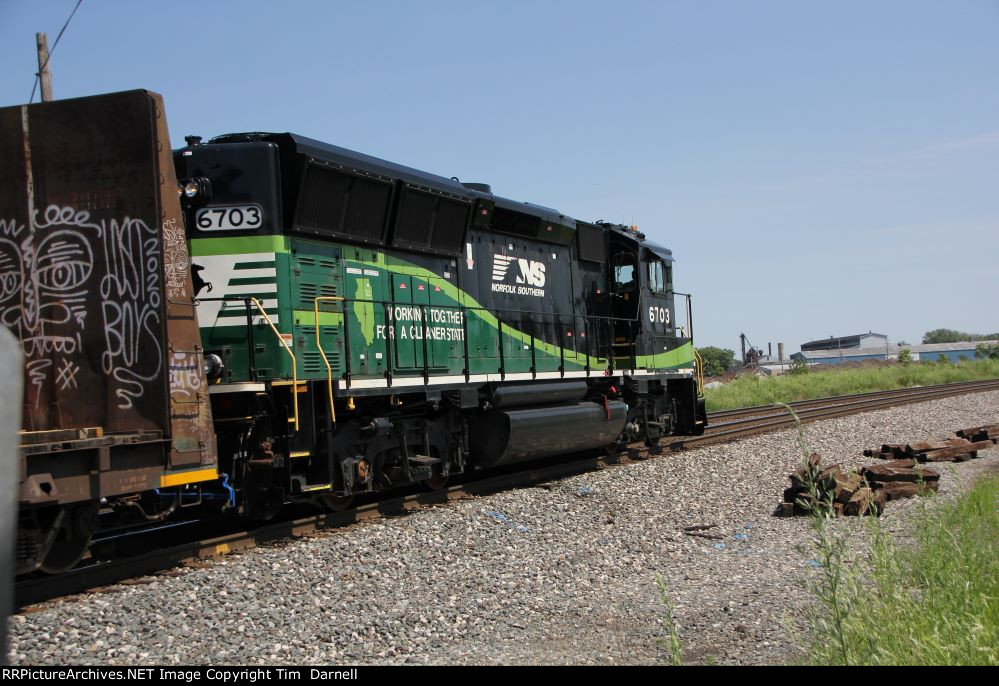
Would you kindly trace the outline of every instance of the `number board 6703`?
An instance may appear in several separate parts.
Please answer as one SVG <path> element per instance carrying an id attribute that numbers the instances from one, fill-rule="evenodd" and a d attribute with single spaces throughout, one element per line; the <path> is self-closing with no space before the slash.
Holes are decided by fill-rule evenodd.
<path id="1" fill-rule="evenodd" d="M 196 214 L 196 223 L 198 228 L 203 231 L 248 230 L 259 228 L 262 223 L 262 209 L 258 204 L 247 205 L 208 207 L 199 209 Z"/>

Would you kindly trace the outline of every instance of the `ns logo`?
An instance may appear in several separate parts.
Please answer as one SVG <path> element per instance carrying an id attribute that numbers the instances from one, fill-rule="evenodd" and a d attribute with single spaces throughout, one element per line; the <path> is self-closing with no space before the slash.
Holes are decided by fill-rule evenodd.
<path id="1" fill-rule="evenodd" d="M 518 266 L 518 272 L 515 279 L 515 284 L 524 284 L 538 288 L 544 288 L 546 281 L 546 265 L 542 262 L 532 261 L 522 258 L 493 254 L 493 269 L 492 278 L 493 282 L 502 282 L 506 279 L 510 269 L 515 261 Z"/>

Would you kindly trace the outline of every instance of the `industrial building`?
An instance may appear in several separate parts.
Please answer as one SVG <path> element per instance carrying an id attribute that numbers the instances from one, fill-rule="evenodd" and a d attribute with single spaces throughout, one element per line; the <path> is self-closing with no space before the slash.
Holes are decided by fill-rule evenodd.
<path id="1" fill-rule="evenodd" d="M 845 362 L 856 362 L 873 359 L 888 360 L 897 359 L 900 350 L 907 349 L 912 353 L 913 361 L 936 362 L 943 357 L 947 362 L 956 363 L 964 359 L 971 360 L 975 359 L 976 346 L 983 344 L 995 344 L 999 341 L 970 341 L 932 344 L 898 345 L 889 341 L 885 334 L 869 333 L 810 341 L 801 345 L 801 352 L 792 354 L 791 360 L 804 359 L 810 364 L 837 364 Z"/>
<path id="2" fill-rule="evenodd" d="M 860 349 L 877 349 L 884 350 L 889 343 L 887 335 L 871 332 L 863 334 L 838 337 L 831 336 L 827 339 L 821 339 L 803 343 L 800 347 L 802 352 L 851 350 Z"/>

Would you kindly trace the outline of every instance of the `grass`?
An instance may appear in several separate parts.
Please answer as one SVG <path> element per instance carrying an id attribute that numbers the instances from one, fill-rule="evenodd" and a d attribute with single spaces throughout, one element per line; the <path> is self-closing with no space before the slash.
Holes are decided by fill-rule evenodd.
<path id="1" fill-rule="evenodd" d="M 946 364 L 928 363 L 817 371 L 813 368 L 809 373 L 762 378 L 753 376 L 745 376 L 716 389 L 706 389 L 705 394 L 708 411 L 790 402 L 829 396 L 844 395 L 916 386 L 999 378 L 999 360 L 988 359 L 963 362 L 959 364 Z"/>
<path id="2" fill-rule="evenodd" d="M 682 666 L 682 647 L 674 617 L 675 608 L 669 596 L 665 581 L 661 574 L 656 574 L 656 581 L 661 601 L 664 607 L 664 614 L 662 622 L 666 637 L 658 642 L 666 653 L 671 666 Z"/>
<path id="3" fill-rule="evenodd" d="M 873 541 L 870 554 L 870 570 L 867 578 L 854 577 L 840 601 L 841 622 L 828 609 L 815 628 L 811 660 L 818 664 L 915 665 L 999 665 L 999 477 L 993 476 L 981 480 L 955 503 L 939 506 L 924 514 L 914 548 L 897 547 L 872 520 Z"/>
<path id="4" fill-rule="evenodd" d="M 851 560 L 851 534 L 848 528 L 836 526 L 831 499 L 821 499 L 813 470 L 808 470 L 808 456 L 812 453 L 803 428 L 792 408 L 787 407 L 797 424 L 799 445 L 812 504 L 812 565 L 818 570 L 806 584 L 818 606 L 810 618 L 812 640 L 808 661 L 818 665 L 999 665 L 999 474 L 984 477 L 954 503 L 942 504 L 928 494 L 918 520 L 914 546 L 898 546 L 881 528 L 877 516 L 866 517 L 871 541 L 866 565 Z M 675 610 L 661 574 L 655 577 L 664 611 L 662 622 L 666 638 L 658 640 L 672 665 L 682 665 L 682 647 L 674 617 Z"/>

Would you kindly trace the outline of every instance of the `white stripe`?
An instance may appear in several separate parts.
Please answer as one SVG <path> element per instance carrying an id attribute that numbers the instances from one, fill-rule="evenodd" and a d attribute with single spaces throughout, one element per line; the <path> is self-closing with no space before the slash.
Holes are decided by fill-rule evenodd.
<path id="1" fill-rule="evenodd" d="M 500 374 L 490 374 L 491 380 L 504 380 L 508 381 L 513 380 L 531 380 L 535 377 L 530 373 L 507 373 L 503 379 Z"/>
<path id="2" fill-rule="evenodd" d="M 229 275 L 230 279 L 251 278 L 268 277 L 272 277 L 276 278 L 276 267 L 266 268 L 236 269 L 235 265 Z"/>
<path id="3" fill-rule="evenodd" d="M 376 379 L 360 379 L 352 380 L 349 388 L 389 388 L 388 383 L 386 379 L 382 378 Z M 423 377 L 393 377 L 392 388 L 400 387 L 423 386 L 424 382 Z M 464 375 L 452 375 L 448 376 L 443 376 L 431 377 L 430 385 L 436 385 L 462 383 L 466 383 Z M 477 379 L 473 375 L 468 382 L 485 382 L 484 378 Z M 484 375 L 477 375 L 481 377 Z"/>
<path id="4" fill-rule="evenodd" d="M 391 388 L 399 387 L 430 386 L 434 385 L 514 381 L 524 381 L 535 380 L 530 373 L 507 374 L 504 379 L 499 373 L 471 375 L 467 381 L 463 375 L 431 376 L 428 384 L 424 384 L 423 377 L 394 377 Z M 352 379 L 350 388 L 389 388 L 387 380 L 383 378 L 374 379 Z M 616 370 L 612 376 L 656 376 L 667 375 L 674 372 L 657 372 L 645 370 Z M 544 372 L 537 375 L 537 379 L 555 379 L 564 378 L 557 372 Z M 565 372 L 565 378 L 587 378 L 587 371 Z M 589 377 L 604 377 L 603 370 L 590 370 Z M 691 374 L 693 370 L 677 370 L 683 373 Z"/>
<path id="5" fill-rule="evenodd" d="M 199 304 L 199 326 L 235 326 L 241 323 L 245 325 L 246 309 L 242 303 L 227 302 L 225 310 L 220 307 L 223 303 L 217 302 Z M 202 318 L 202 308 L 206 305 L 215 305 L 215 318 L 210 321 Z M 253 323 L 257 325 L 267 323 L 256 307 L 252 305 L 251 312 Z M 260 302 L 265 309 L 273 309 L 278 307 L 277 299 L 265 299 Z M 272 323 L 276 325 L 281 321 L 277 312 L 276 312 L 268 315 Z"/>
<path id="6" fill-rule="evenodd" d="M 206 271 L 210 270 L 217 267 L 223 267 L 228 271 L 232 271 L 236 263 L 259 262 L 272 262 L 276 261 L 276 254 L 273 252 L 264 252 L 260 253 L 234 253 L 218 255 L 192 255 L 192 261 L 204 267 Z"/>
<path id="7" fill-rule="evenodd" d="M 221 291 L 221 295 L 231 295 L 249 293 L 269 293 L 277 294 L 277 283 L 272 284 L 267 283 L 263 284 L 251 284 L 231 286 L 227 286 Z"/>
<path id="8" fill-rule="evenodd" d="M 227 317 L 220 317 L 215 323 L 216 326 L 245 326 L 245 318 Z M 262 317 L 258 315 L 253 318 L 253 324 L 256 326 L 264 326 L 268 322 Z M 275 314 L 273 315 L 269 315 L 271 322 L 277 327 L 280 323 L 279 315 Z"/>
<path id="9" fill-rule="evenodd" d="M 230 293 L 235 294 L 250 292 L 271 292 L 271 284 L 251 285 L 249 291 L 237 290 L 242 286 L 234 286 L 229 290 L 228 281 L 239 276 L 271 276 L 276 278 L 276 268 L 250 269 L 236 274 L 235 266 L 236 262 L 271 262 L 276 260 L 275 252 L 256 253 L 192 256 L 192 262 L 202 267 L 201 278 L 205 281 L 213 284 L 214 290 L 203 294 L 205 298 L 222 297 Z M 198 307 L 198 316 L 199 326 L 210 327 L 216 324 L 223 304 L 221 300 L 200 301 Z"/>
<path id="10" fill-rule="evenodd" d="M 233 383 L 231 384 L 222 384 L 212 385 L 208 386 L 210 394 L 222 393 L 245 392 L 261 392 L 265 391 L 265 384 L 261 383 Z"/>

